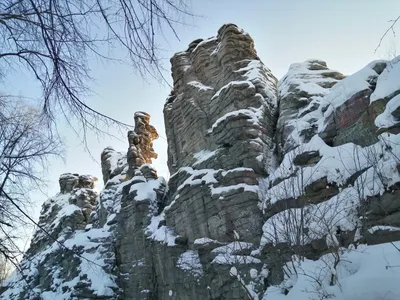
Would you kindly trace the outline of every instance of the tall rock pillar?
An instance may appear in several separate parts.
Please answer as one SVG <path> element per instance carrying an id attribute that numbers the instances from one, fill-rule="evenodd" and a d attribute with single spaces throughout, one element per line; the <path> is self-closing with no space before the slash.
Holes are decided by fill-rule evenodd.
<path id="1" fill-rule="evenodd" d="M 268 174 L 266 167 L 272 155 L 274 128 L 276 121 L 276 79 L 257 56 L 252 38 L 245 32 L 233 24 L 226 24 L 220 28 L 216 37 L 192 42 L 186 51 L 176 53 L 171 60 L 174 85 L 164 107 L 165 124 L 168 141 L 168 164 L 172 176 L 169 184 L 170 192 L 170 205 L 166 211 L 166 223 L 176 229 L 177 233 L 188 238 L 189 242 L 202 237 L 207 237 L 220 241 L 231 242 L 235 231 L 242 238 L 255 243 L 259 240 L 262 224 L 261 212 L 258 207 L 258 180 Z"/>

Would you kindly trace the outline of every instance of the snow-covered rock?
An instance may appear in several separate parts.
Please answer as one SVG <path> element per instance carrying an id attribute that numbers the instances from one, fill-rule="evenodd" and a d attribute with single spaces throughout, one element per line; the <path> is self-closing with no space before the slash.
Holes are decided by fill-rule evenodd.
<path id="1" fill-rule="evenodd" d="M 276 127 L 277 127 L 276 140 L 279 154 L 281 155 L 295 148 L 301 144 L 309 141 L 311 137 L 315 134 L 317 129 L 316 122 L 322 117 L 321 106 L 322 99 L 329 94 L 332 87 L 345 77 L 342 74 L 328 68 L 326 62 L 314 59 L 310 59 L 302 63 L 296 63 L 291 65 L 287 74 L 278 82 L 279 117 Z"/>
<path id="2" fill-rule="evenodd" d="M 92 176 L 67 173 L 60 176 L 60 193 L 46 201 L 43 205 L 37 230 L 33 237 L 30 247 L 19 266 L 5 283 L 8 288 L 0 295 L 0 299 L 52 299 L 62 300 L 84 298 L 92 295 L 104 299 L 115 299 L 117 289 L 116 278 L 112 271 L 114 256 L 108 246 L 113 235 L 104 228 L 94 228 L 89 226 L 93 221 L 92 216 L 98 202 L 98 193 L 93 189 L 95 180 Z"/>
<path id="3" fill-rule="evenodd" d="M 150 160 L 156 157 L 151 141 L 158 136 L 146 113 L 136 113 L 136 128 L 128 134 L 129 146 L 127 155 L 107 147 L 101 155 L 104 188 L 98 195 L 93 189 L 95 178 L 68 173 L 60 176 L 60 193 L 44 203 L 37 231 L 18 271 L 3 284 L 0 299 L 194 299 L 309 299 L 311 295 L 319 299 L 400 299 L 397 283 L 399 276 L 400 200 L 400 59 L 372 62 L 355 74 L 347 76 L 329 69 L 324 61 L 313 59 L 291 65 L 287 74 L 279 82 L 257 57 L 252 38 L 234 24 L 224 24 L 215 37 L 193 41 L 187 50 L 176 54 L 171 60 L 174 85 L 165 105 L 164 113 L 168 146 L 168 165 L 172 175 L 169 182 L 158 176 Z"/>

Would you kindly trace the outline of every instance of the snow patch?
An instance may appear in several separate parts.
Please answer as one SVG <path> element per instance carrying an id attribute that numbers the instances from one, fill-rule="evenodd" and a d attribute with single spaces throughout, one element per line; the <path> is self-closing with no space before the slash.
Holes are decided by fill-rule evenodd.
<path id="1" fill-rule="evenodd" d="M 189 250 L 180 255 L 177 262 L 177 267 L 191 274 L 196 277 L 199 277 L 203 275 L 203 270 L 198 253 L 197 251 Z"/>
<path id="2" fill-rule="evenodd" d="M 387 62 L 387 66 L 379 76 L 377 82 L 376 88 L 372 94 L 370 98 L 371 103 L 377 100 L 382 99 L 388 97 L 400 89 L 400 56 L 398 56 L 392 60 Z"/>

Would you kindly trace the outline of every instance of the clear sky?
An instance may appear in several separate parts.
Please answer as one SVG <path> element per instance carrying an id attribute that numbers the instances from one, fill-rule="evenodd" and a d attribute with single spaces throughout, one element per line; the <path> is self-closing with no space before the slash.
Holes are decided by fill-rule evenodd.
<path id="1" fill-rule="evenodd" d="M 400 15 L 400 1 L 396 0 L 191 0 L 192 12 L 203 17 L 185 19 L 190 26 L 177 28 L 180 42 L 170 34 L 166 37 L 169 43 L 162 39 L 158 40 L 162 47 L 167 49 L 165 56 L 166 77 L 171 83 L 169 59 L 175 52 L 185 50 L 188 44 L 195 39 L 214 36 L 223 23 L 234 23 L 249 33 L 255 41 L 257 51 L 264 64 L 269 67 L 277 78 L 282 78 L 291 63 L 303 61 L 310 58 L 318 58 L 326 61 L 329 67 L 348 75 L 361 68 L 372 60 L 392 57 L 394 52 L 400 55 L 400 40 L 389 33 L 378 53 L 373 53 L 382 35 L 390 25 L 388 21 Z M 99 63 L 93 61 L 91 67 L 96 83 L 91 86 L 95 95 L 85 99 L 87 103 L 97 110 L 126 123 L 133 124 L 133 115 L 135 111 L 146 111 L 152 115 L 152 123 L 157 129 L 161 137 L 165 137 L 163 114 L 163 105 L 171 87 L 151 80 L 146 82 L 131 69 L 126 66 Z M 101 179 L 100 154 L 106 146 L 110 145 L 118 150 L 127 151 L 126 133 L 118 134 L 123 141 L 113 140 L 108 138 L 97 140 L 94 136 L 89 139 L 90 148 L 97 161 L 92 159 L 69 128 L 64 128 L 61 133 L 66 137 L 67 154 L 65 163 L 54 161 L 49 169 L 49 178 L 52 182 L 47 191 L 50 196 L 58 192 L 58 178 L 61 173 L 68 172 L 94 175 Z M 17 72 L 6 78 L 7 92 L 30 96 L 39 94 L 32 77 Z M 161 138 L 154 144 L 159 157 L 154 163 L 160 175 L 168 176 L 166 147 L 166 140 Z M 38 206 L 35 216 L 37 220 L 40 206 L 47 197 L 40 194 L 35 196 Z M 400 36 L 400 23 L 397 27 Z"/>

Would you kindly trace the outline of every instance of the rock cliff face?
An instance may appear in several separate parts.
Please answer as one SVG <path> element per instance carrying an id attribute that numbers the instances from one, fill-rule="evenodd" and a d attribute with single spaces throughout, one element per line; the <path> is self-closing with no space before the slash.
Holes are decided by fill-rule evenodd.
<path id="1" fill-rule="evenodd" d="M 257 244 L 261 234 L 261 214 L 258 206 L 258 178 L 268 173 L 267 167 L 272 159 L 274 128 L 276 121 L 276 79 L 257 57 L 253 41 L 249 35 L 231 24 L 222 26 L 216 38 L 194 41 L 185 52 L 178 53 L 171 59 L 174 88 L 165 105 L 164 112 L 168 142 L 169 166 L 172 175 L 170 181 L 169 198 L 171 202 L 165 212 L 167 223 L 192 243 L 198 238 L 207 237 L 224 242 L 233 242 L 234 231 L 247 240 Z"/>
<path id="2" fill-rule="evenodd" d="M 0 299 L 292 299 L 307 299 L 310 293 L 320 299 L 373 299 L 368 297 L 382 293 L 389 299 L 400 299 L 400 289 L 396 282 L 400 274 L 394 267 L 389 275 L 375 270 L 384 267 L 389 256 L 392 266 L 400 264 L 396 248 L 386 242 L 400 241 L 400 131 L 400 58 L 389 61 L 374 61 L 350 77 L 329 69 L 326 62 L 314 59 L 294 64 L 279 82 L 258 58 L 251 37 L 233 24 L 225 24 L 214 38 L 195 41 L 171 59 L 174 86 L 163 108 L 168 142 L 168 164 L 171 176 L 167 183 L 150 164 L 156 156 L 151 142 L 158 137 L 147 113 L 135 113 L 135 129 L 128 133 L 128 150 L 125 155 L 108 146 L 101 155 L 104 188 L 98 195 L 93 189 L 94 177 L 63 173 L 60 178 L 60 193 L 44 203 L 37 232 L 18 272 L 8 280 Z M 351 285 L 364 284 L 363 278 L 375 282 L 366 295 L 356 294 Z M 373 259 L 376 268 L 366 268 L 361 262 Z"/>

